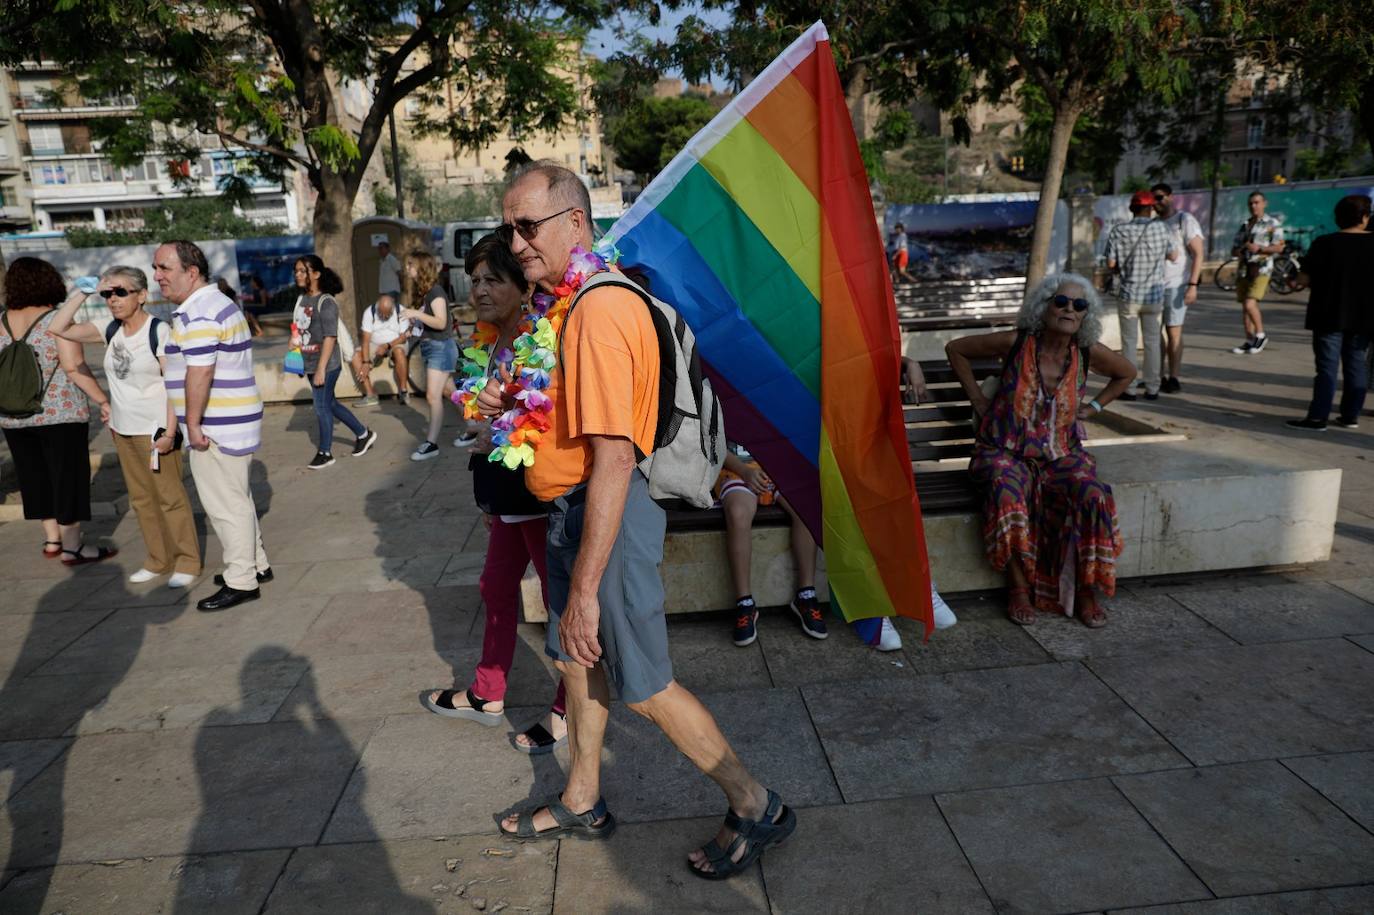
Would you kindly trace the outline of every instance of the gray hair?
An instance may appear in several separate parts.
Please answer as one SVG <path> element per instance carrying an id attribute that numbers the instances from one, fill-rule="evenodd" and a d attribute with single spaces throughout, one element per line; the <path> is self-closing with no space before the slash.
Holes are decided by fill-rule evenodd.
<path id="1" fill-rule="evenodd" d="M 134 291 L 143 291 L 148 289 L 148 281 L 145 271 L 137 267 L 126 265 L 115 265 L 103 270 L 99 279 L 104 280 L 118 277 L 128 280 Z"/>
<path id="2" fill-rule="evenodd" d="M 1063 285 L 1077 285 L 1084 290 L 1083 296 L 1089 304 L 1075 337 L 1079 346 L 1090 347 L 1100 340 L 1102 333 L 1102 320 L 1103 308 L 1100 296 L 1091 281 L 1079 274 L 1065 272 L 1048 275 L 1032 290 L 1028 292 L 1017 318 L 1017 327 L 1032 334 L 1040 332 L 1044 326 L 1044 316 L 1052 299 Z"/>
<path id="3" fill-rule="evenodd" d="M 544 178 L 550 197 L 568 207 L 576 207 L 582 209 L 589 224 L 592 225 L 592 207 L 589 190 L 577 174 L 560 163 L 548 158 L 527 163 L 517 169 L 505 184 L 508 190 L 534 174 Z"/>

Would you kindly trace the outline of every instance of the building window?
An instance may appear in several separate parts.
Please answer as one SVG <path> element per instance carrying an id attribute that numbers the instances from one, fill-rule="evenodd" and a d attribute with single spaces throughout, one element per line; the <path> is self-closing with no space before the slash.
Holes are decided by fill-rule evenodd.
<path id="1" fill-rule="evenodd" d="M 1247 145 L 1251 148 L 1256 148 L 1264 145 L 1265 131 L 1265 124 L 1263 118 L 1255 118 L 1250 121 L 1247 128 Z"/>
<path id="2" fill-rule="evenodd" d="M 85 183 L 106 183 L 114 181 L 113 169 L 108 161 L 102 160 L 91 159 L 80 162 L 80 182 Z"/>
<path id="3" fill-rule="evenodd" d="M 1247 160 L 1246 173 L 1246 184 L 1258 184 L 1263 182 L 1263 160 L 1258 158 L 1251 158 Z"/>
<path id="4" fill-rule="evenodd" d="M 29 129 L 30 143 L 32 150 L 32 155 L 37 156 L 64 155 L 66 151 L 64 145 L 60 126 L 54 125 L 31 125 Z"/>
<path id="5" fill-rule="evenodd" d="M 35 185 L 45 186 L 64 185 L 68 183 L 65 167 L 59 164 L 57 165 L 34 165 L 31 169 L 32 179 Z"/>

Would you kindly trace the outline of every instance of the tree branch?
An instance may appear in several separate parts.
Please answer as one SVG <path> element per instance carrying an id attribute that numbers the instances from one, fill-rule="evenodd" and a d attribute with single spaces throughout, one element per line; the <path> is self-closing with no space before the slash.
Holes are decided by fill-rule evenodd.
<path id="1" fill-rule="evenodd" d="M 299 154 L 280 146 L 253 142 L 216 127 L 200 128 L 217 136 L 223 141 L 238 146 L 297 163 L 308 169 L 315 168 L 314 163 Z"/>
<path id="2" fill-rule="evenodd" d="M 400 46 L 382 61 L 381 69 L 375 84 L 374 99 L 382 104 L 388 111 L 411 90 L 401 91 L 401 87 L 410 82 L 411 76 L 397 85 L 395 81 L 409 56 L 422 45 L 437 38 L 436 27 L 467 12 L 470 4 L 467 0 L 460 2 L 446 3 L 431 15 L 418 22 L 416 28 Z"/>

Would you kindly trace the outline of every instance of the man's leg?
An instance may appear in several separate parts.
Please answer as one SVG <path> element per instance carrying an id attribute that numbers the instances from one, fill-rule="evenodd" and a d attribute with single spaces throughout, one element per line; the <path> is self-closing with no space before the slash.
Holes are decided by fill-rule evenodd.
<path id="1" fill-rule="evenodd" d="M 1138 353 L 1139 335 L 1139 304 L 1122 303 L 1118 309 L 1118 316 L 1122 348 L 1122 354 L 1133 367 L 1138 369 L 1139 365 Z"/>
<path id="2" fill-rule="evenodd" d="M 1183 325 L 1165 326 L 1168 373 L 1169 378 L 1177 379 L 1180 373 L 1183 348 L 1182 336 Z"/>
<path id="3" fill-rule="evenodd" d="M 354 352 L 349 365 L 359 386 L 363 388 L 366 397 L 375 397 L 375 392 L 370 375 L 370 364 L 365 358 L 361 347 L 357 347 Z"/>
<path id="4" fill-rule="evenodd" d="M 205 451 L 190 450 L 191 473 L 208 519 L 221 543 L 224 563 L 223 578 L 229 587 L 239 590 L 253 590 L 257 588 L 256 573 L 261 568 L 256 563 L 262 549 L 256 513 L 248 483 L 249 457 L 222 454 L 217 445 L 211 444 Z"/>
<path id="5" fill-rule="evenodd" d="M 1244 303 L 1245 323 L 1247 333 L 1251 338 L 1264 334 L 1262 314 L 1260 310 L 1258 299 L 1251 297 L 1247 297 Z"/>
<path id="6" fill-rule="evenodd" d="M 1161 382 L 1160 374 L 1161 364 L 1161 314 L 1157 306 L 1152 306 L 1147 310 L 1142 310 L 1139 317 L 1144 345 L 1144 381 L 1147 395 L 1158 395 Z"/>
<path id="7" fill-rule="evenodd" d="M 1366 354 L 1369 345 L 1368 338 L 1362 334 L 1343 334 L 1341 355 L 1343 382 L 1343 391 L 1339 416 L 1342 421 L 1348 423 L 1357 423 L 1367 395 L 1368 381 Z"/>
<path id="8" fill-rule="evenodd" d="M 1343 335 L 1339 332 L 1331 333 L 1323 333 L 1313 332 L 1313 347 L 1315 370 L 1312 395 L 1306 418 L 1324 423 L 1328 422 L 1336 388 Z"/>

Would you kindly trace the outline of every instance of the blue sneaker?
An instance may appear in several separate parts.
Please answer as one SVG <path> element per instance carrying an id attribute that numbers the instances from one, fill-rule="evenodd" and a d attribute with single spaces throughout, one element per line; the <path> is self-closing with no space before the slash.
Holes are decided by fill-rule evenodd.
<path id="1" fill-rule="evenodd" d="M 759 612 L 751 595 L 737 601 L 737 614 L 735 622 L 733 640 L 735 645 L 739 647 L 745 647 L 755 642 L 757 638 L 757 623 Z"/>
<path id="2" fill-rule="evenodd" d="M 791 609 L 798 618 L 803 631 L 807 635 L 816 639 L 827 639 L 828 633 L 822 611 L 818 606 L 815 588 L 806 588 L 797 592 L 796 597 L 790 605 Z"/>

